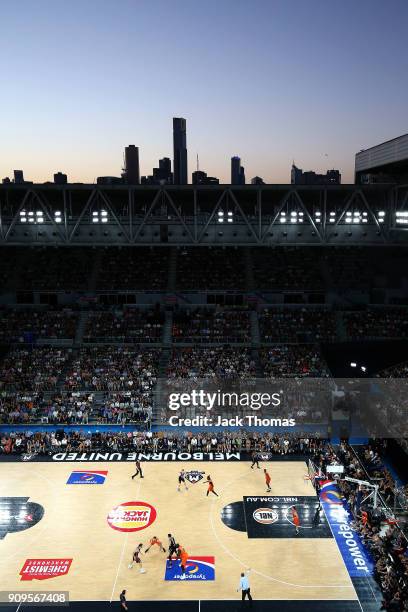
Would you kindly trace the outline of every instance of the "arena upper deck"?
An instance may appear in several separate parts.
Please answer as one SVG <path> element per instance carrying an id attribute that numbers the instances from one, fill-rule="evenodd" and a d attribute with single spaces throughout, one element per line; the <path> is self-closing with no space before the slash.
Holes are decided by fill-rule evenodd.
<path id="1" fill-rule="evenodd" d="M 408 216 L 408 185 L 379 184 L 371 185 L 297 186 L 292 185 L 204 186 L 146 186 L 65 184 L 0 184 L 0 243 L 16 244 L 97 245 L 199 245 L 350 244 L 405 244 L 407 239 Z"/>

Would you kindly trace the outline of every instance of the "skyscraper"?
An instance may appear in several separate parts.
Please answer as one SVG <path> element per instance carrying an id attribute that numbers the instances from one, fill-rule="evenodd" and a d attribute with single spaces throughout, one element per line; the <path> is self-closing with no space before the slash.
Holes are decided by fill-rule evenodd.
<path id="1" fill-rule="evenodd" d="M 126 183 L 132 185 L 136 185 L 140 183 L 139 156 L 139 149 L 134 145 L 130 145 L 125 148 L 125 169 L 124 176 Z"/>
<path id="2" fill-rule="evenodd" d="M 235 185 L 239 185 L 240 175 L 241 159 L 237 156 L 235 156 L 231 158 L 231 184 Z"/>
<path id="3" fill-rule="evenodd" d="M 174 159 L 174 184 L 179 185 L 183 185 L 187 184 L 187 159 L 186 136 L 186 120 L 183 118 L 173 118 L 173 137 Z"/>
<path id="4" fill-rule="evenodd" d="M 239 156 L 235 156 L 231 158 L 231 185 L 245 185 L 245 175 L 244 168 L 241 164 L 241 160 Z"/>

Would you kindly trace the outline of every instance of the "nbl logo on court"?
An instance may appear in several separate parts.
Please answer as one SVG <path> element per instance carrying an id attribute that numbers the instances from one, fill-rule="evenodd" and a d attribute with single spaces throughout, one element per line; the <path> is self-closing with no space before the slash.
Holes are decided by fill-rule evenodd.
<path id="1" fill-rule="evenodd" d="M 190 471 L 186 471 L 185 474 L 185 478 L 192 484 L 194 484 L 202 480 L 205 474 L 205 471 L 192 470 Z"/>
<path id="2" fill-rule="evenodd" d="M 256 522 L 267 525 L 275 523 L 279 520 L 279 515 L 277 511 L 273 509 L 269 508 L 257 508 L 253 513 L 253 517 Z"/>

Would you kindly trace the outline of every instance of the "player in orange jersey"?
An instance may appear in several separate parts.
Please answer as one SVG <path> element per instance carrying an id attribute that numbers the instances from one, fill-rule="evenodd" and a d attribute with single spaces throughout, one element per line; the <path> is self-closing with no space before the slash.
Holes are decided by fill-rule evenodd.
<path id="1" fill-rule="evenodd" d="M 208 475 L 207 478 L 208 489 L 207 490 L 206 496 L 208 496 L 210 492 L 214 494 L 214 495 L 218 497 L 218 495 L 215 491 L 214 489 L 214 485 L 210 475 Z"/>
<path id="2" fill-rule="evenodd" d="M 179 546 L 177 553 L 181 561 L 180 567 L 181 565 L 182 574 L 181 579 L 185 579 L 186 578 L 185 571 L 188 559 L 188 554 L 184 548 L 185 547 Z"/>
<path id="3" fill-rule="evenodd" d="M 270 484 L 271 482 L 271 478 L 267 470 L 268 469 L 264 469 L 265 480 L 267 488 L 267 492 L 270 492 L 271 490 Z"/>
<path id="4" fill-rule="evenodd" d="M 151 547 L 155 545 L 159 546 L 160 551 L 165 552 L 166 552 L 161 542 L 155 535 L 150 541 L 148 548 L 145 549 L 145 553 L 147 553 L 150 549 Z"/>
<path id="5" fill-rule="evenodd" d="M 292 509 L 292 517 L 293 523 L 295 526 L 295 532 L 297 536 L 299 533 L 300 520 L 299 517 L 297 510 L 295 506 L 293 506 Z"/>

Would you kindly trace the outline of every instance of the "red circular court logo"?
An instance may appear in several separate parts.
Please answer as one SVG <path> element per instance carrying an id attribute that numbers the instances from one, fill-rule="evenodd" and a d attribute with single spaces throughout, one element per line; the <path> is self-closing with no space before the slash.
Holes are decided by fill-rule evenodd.
<path id="1" fill-rule="evenodd" d="M 146 502 L 132 501 L 120 504 L 111 510 L 107 518 L 107 521 L 110 527 L 121 532 L 132 532 L 144 529 L 150 526 L 155 521 L 157 514 L 156 509 Z"/>

